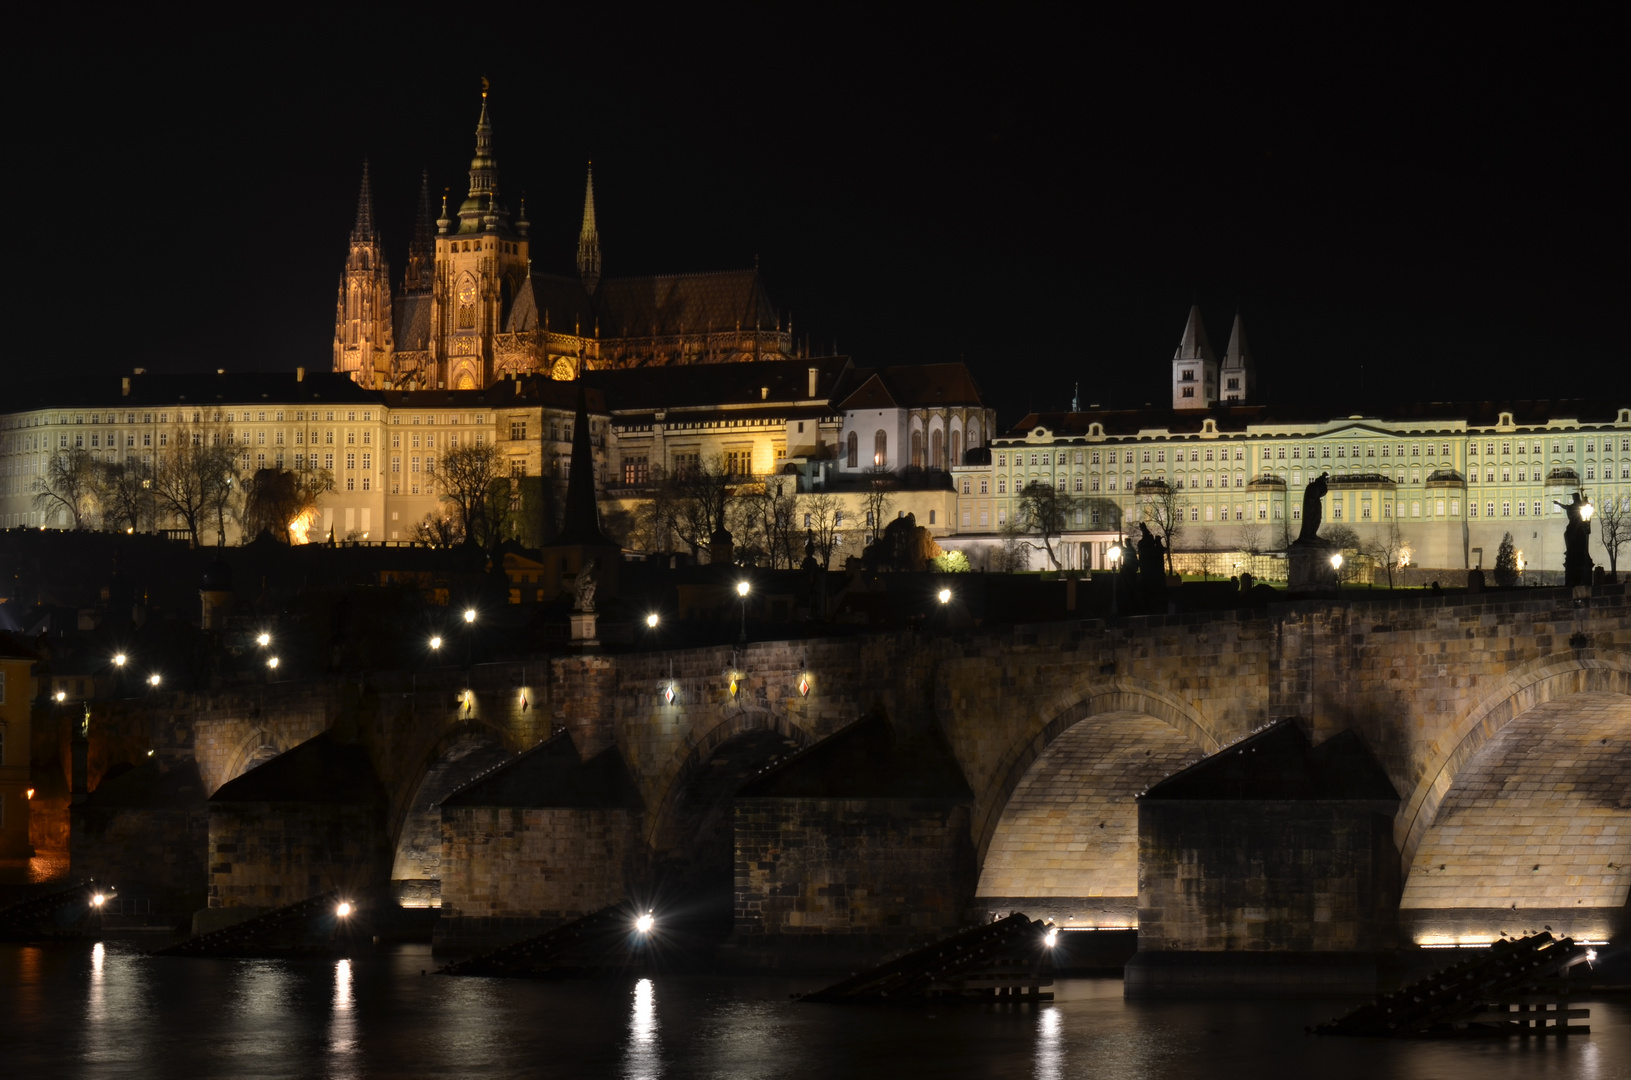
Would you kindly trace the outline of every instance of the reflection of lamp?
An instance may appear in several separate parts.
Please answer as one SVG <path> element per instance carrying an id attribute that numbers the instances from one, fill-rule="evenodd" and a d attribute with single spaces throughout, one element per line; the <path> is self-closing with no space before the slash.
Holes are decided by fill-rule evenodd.
<path id="1" fill-rule="evenodd" d="M 1524 570 L 1526 566 L 1526 562 L 1523 551 L 1519 550 L 1516 554 L 1515 560 L 1517 572 L 1521 574 Z"/>

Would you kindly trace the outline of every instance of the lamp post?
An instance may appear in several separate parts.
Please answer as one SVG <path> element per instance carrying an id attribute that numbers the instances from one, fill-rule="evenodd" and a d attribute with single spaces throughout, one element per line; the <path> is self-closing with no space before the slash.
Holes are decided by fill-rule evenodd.
<path id="1" fill-rule="evenodd" d="M 467 629 L 466 635 L 467 651 L 467 669 L 472 665 L 473 641 L 473 629 L 477 616 L 477 610 L 472 607 L 467 607 L 463 612 L 463 619 Z"/>
<path id="2" fill-rule="evenodd" d="M 940 604 L 945 605 L 949 604 L 953 594 L 949 588 L 943 588 L 938 591 L 937 597 Z"/>
<path id="3" fill-rule="evenodd" d="M 1111 544 L 1106 553 L 1112 572 L 1111 616 L 1115 618 L 1118 614 L 1119 593 L 1121 573 L 1120 568 L 1123 551 L 1119 543 Z"/>
<path id="4" fill-rule="evenodd" d="M 742 617 L 739 644 L 745 644 L 746 639 L 745 620 L 746 599 L 750 591 L 750 582 L 743 580 L 737 583 L 736 590 L 741 600 Z"/>

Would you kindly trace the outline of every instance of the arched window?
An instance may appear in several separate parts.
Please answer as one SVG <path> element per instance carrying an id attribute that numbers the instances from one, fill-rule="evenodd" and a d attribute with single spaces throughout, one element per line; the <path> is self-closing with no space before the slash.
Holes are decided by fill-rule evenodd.
<path id="1" fill-rule="evenodd" d="M 884 430 L 880 429 L 875 432 L 874 445 L 874 466 L 887 468 L 889 464 L 887 445 L 887 436 Z"/>
<path id="2" fill-rule="evenodd" d="M 931 467 L 938 470 L 944 470 L 945 464 L 943 453 L 944 444 L 942 431 L 936 428 L 930 435 L 930 459 Z"/>
<path id="3" fill-rule="evenodd" d="M 952 466 L 962 465 L 962 431 L 953 430 L 950 437 L 950 458 Z"/>
<path id="4" fill-rule="evenodd" d="M 923 462 L 922 431 L 913 430 L 911 437 L 911 463 L 913 468 L 922 468 Z"/>
<path id="5" fill-rule="evenodd" d="M 858 467 L 858 433 L 852 430 L 848 435 L 847 440 L 847 466 L 852 469 Z"/>
<path id="6" fill-rule="evenodd" d="M 981 446 L 980 437 L 981 431 L 978 419 L 970 419 L 967 431 L 967 445 L 970 450 Z"/>

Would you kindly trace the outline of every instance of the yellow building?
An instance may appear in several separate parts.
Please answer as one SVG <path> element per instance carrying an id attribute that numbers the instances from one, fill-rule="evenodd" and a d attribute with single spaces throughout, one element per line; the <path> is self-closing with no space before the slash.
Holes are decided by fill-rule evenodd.
<path id="1" fill-rule="evenodd" d="M 29 836 L 30 801 L 32 796 L 30 781 L 30 712 L 34 695 L 32 673 L 34 655 L 7 636 L 0 635 L 0 857 L 9 858 L 29 857 L 33 854 Z"/>

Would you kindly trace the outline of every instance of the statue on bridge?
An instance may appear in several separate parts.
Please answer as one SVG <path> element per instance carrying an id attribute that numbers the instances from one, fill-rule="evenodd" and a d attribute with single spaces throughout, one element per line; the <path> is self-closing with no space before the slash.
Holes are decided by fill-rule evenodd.
<path id="1" fill-rule="evenodd" d="M 574 611 L 586 613 L 594 612 L 594 597 L 596 590 L 595 570 L 598 560 L 592 558 L 586 561 L 574 579 Z"/>
<path id="2" fill-rule="evenodd" d="M 1589 555 L 1589 545 L 1591 528 L 1589 522 L 1593 511 L 1592 504 L 1577 491 L 1569 504 L 1554 500 L 1554 504 L 1563 509 L 1568 519 L 1564 532 L 1565 554 L 1565 586 L 1590 585 L 1593 563 Z"/>
<path id="3" fill-rule="evenodd" d="M 1322 473 L 1319 478 L 1311 482 L 1306 488 L 1303 496 L 1301 529 L 1296 543 L 1305 544 L 1320 544 L 1317 534 L 1322 521 L 1322 499 L 1328 492 L 1328 473 Z"/>
<path id="4" fill-rule="evenodd" d="M 1137 544 L 1140 590 L 1144 608 L 1149 613 L 1164 613 L 1166 609 L 1167 593 L 1164 560 L 1164 548 L 1160 539 L 1153 535 L 1146 523 L 1140 522 L 1141 534 Z"/>

